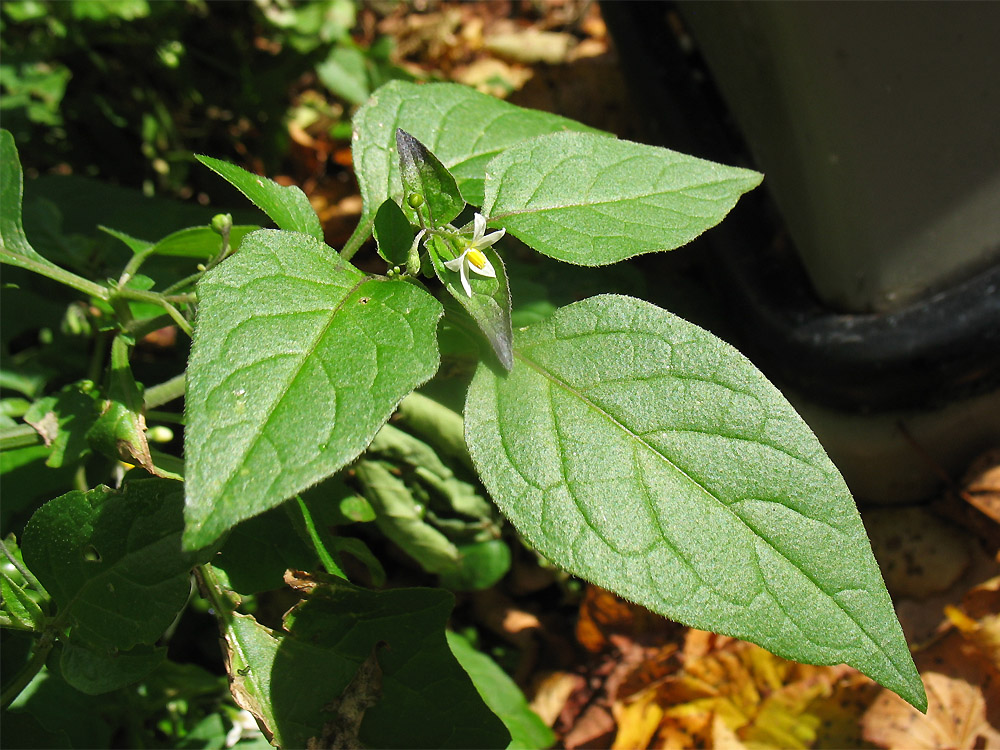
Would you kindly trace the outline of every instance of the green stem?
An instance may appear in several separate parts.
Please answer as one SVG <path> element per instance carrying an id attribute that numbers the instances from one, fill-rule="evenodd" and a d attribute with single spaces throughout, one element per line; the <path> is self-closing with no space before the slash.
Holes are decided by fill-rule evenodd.
<path id="1" fill-rule="evenodd" d="M 181 290 L 198 281 L 205 274 L 205 270 L 202 270 L 188 276 L 166 288 L 163 293 L 165 295 L 171 295 Z"/>
<path id="2" fill-rule="evenodd" d="M 185 421 L 183 415 L 178 413 L 170 412 L 159 410 L 146 410 L 145 415 L 147 423 L 158 422 L 170 424 L 184 425 Z"/>
<path id="3" fill-rule="evenodd" d="M 83 278 L 73 273 L 53 264 L 14 254 L 5 248 L 0 247 L 0 258 L 12 265 L 21 267 L 47 277 L 89 295 L 107 301 L 111 295 L 110 290 L 106 287 Z"/>
<path id="4" fill-rule="evenodd" d="M 34 428 L 29 425 L 18 425 L 0 431 L 0 451 L 4 451 L 36 445 L 42 442 L 42 438 Z"/>
<path id="5" fill-rule="evenodd" d="M 139 269 L 146 259 L 151 255 L 155 245 L 152 245 L 144 251 L 135 253 L 123 270 L 118 282 L 119 289 L 123 288 Z"/>
<path id="6" fill-rule="evenodd" d="M 189 337 L 193 335 L 193 330 L 189 323 L 173 305 L 172 302 L 187 303 L 194 301 L 196 297 L 189 295 L 176 295 L 168 296 L 158 293 L 124 288 L 117 291 L 115 297 L 145 302 L 162 306 L 167 313 L 174 321 Z"/>
<path id="7" fill-rule="evenodd" d="M 0 708 L 5 709 L 13 702 L 34 678 L 44 665 L 49 652 L 54 644 L 54 639 L 42 637 L 36 644 L 34 652 L 29 662 L 24 665 L 8 686 L 0 695 Z"/>
<path id="8" fill-rule="evenodd" d="M 151 387 L 146 390 L 144 397 L 144 405 L 145 409 L 153 409 L 169 402 L 184 395 L 186 379 L 185 373 L 182 373 L 166 381 Z"/>
<path id="9" fill-rule="evenodd" d="M 167 327 L 173 323 L 173 318 L 166 314 L 150 318 L 134 321 L 124 326 L 124 331 L 138 341 L 154 331 Z"/>
<path id="10" fill-rule="evenodd" d="M 301 497 L 297 495 L 296 500 L 304 521 L 307 532 L 314 547 L 327 573 L 335 575 L 347 581 L 347 576 L 336 563 L 326 548 L 319 534 L 309 510 L 306 504 Z"/>
<path id="11" fill-rule="evenodd" d="M 374 215 L 359 223 L 351 236 L 345 244 L 340 253 L 343 260 L 348 261 L 351 259 L 371 235 L 372 229 L 374 222 Z"/>

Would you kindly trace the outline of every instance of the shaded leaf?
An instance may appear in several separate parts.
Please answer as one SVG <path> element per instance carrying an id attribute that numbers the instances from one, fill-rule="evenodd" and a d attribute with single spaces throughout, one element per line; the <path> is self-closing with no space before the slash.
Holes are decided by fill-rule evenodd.
<path id="1" fill-rule="evenodd" d="M 464 638 L 449 630 L 446 634 L 449 647 L 463 669 L 468 673 L 481 697 L 493 713 L 497 715 L 511 734 L 510 749 L 539 750 L 550 747 L 555 741 L 554 733 L 529 706 L 519 687 L 490 657 L 477 650 Z"/>
<path id="2" fill-rule="evenodd" d="M 382 673 L 380 695 L 376 704 L 365 709 L 358 737 L 369 748 L 434 748 L 505 747 L 510 737 L 500 722 L 483 703 L 468 676 L 455 661 L 444 638 L 444 627 L 453 605 L 453 597 L 442 590 L 408 589 L 373 592 L 342 583 L 317 585 L 308 599 L 286 617 L 287 634 L 268 630 L 248 616 L 234 614 L 226 635 L 233 693 L 239 704 L 256 715 L 272 735 L 276 744 L 283 747 L 305 747 L 311 738 L 320 738 L 334 706 L 379 642 L 385 644 L 376 657 Z"/>
<path id="3" fill-rule="evenodd" d="M 200 304 L 188 373 L 186 446 L 187 494 L 185 544 L 194 548 L 211 542 L 235 523 L 265 511 L 333 473 L 358 456 L 404 396 L 437 371 L 436 326 L 442 308 L 429 294 L 411 283 L 369 278 L 318 242 L 300 234 L 263 229 L 245 238 L 241 251 L 211 271 L 198 285 Z"/>
<path id="4" fill-rule="evenodd" d="M 393 474 L 389 467 L 379 461 L 363 460 L 356 465 L 355 472 L 364 489 L 365 494 L 376 511 L 375 523 L 383 534 L 416 561 L 427 572 L 439 574 L 456 570 L 459 563 L 460 553 L 456 546 L 443 534 L 425 522 L 423 518 L 423 507 L 417 502 L 404 482 Z"/>
<path id="5" fill-rule="evenodd" d="M 539 137 L 504 150 L 488 164 L 483 212 L 491 226 L 503 227 L 537 251 L 563 261 L 586 266 L 608 265 L 647 252 L 671 250 L 685 244 L 723 219 L 743 193 L 759 185 L 763 175 L 746 169 L 729 167 L 657 147 L 582 133 L 559 133 Z"/>
<path id="6" fill-rule="evenodd" d="M 47 466 L 54 468 L 72 464 L 91 451 L 85 435 L 100 414 L 97 399 L 98 394 L 91 381 L 81 381 L 63 387 L 57 394 L 44 397 L 33 404 L 24 416 L 24 421 L 32 426 L 42 437 L 46 445 L 52 449 L 46 461 Z"/>
<path id="7" fill-rule="evenodd" d="M 145 479 L 128 482 L 119 492 L 102 486 L 88 492 L 72 491 L 43 505 L 27 523 L 22 541 L 23 559 L 58 605 L 60 617 L 68 617 L 73 624 L 73 637 L 95 645 L 124 649 L 155 642 L 184 605 L 190 592 L 188 571 L 202 558 L 201 554 L 181 552 L 183 485 L 165 479 Z"/>
<path id="8" fill-rule="evenodd" d="M 235 187 L 273 220 L 279 229 L 301 232 L 322 242 L 324 235 L 319 219 L 302 190 L 296 186 L 283 186 L 265 177 L 256 175 L 225 161 L 202 155 L 195 155 L 195 158 Z"/>
<path id="9" fill-rule="evenodd" d="M 6 130 L 0 130 L 0 256 L 6 262 L 16 266 L 33 269 L 35 264 L 41 264 L 51 267 L 56 267 L 32 248 L 27 239 L 22 224 L 23 177 L 17 150 L 12 134 Z"/>
<path id="10" fill-rule="evenodd" d="M 138 645 L 128 650 L 121 651 L 104 649 L 86 644 L 77 644 L 71 640 L 62 646 L 60 657 L 60 666 L 64 679 L 74 688 L 91 696 L 109 692 L 138 681 L 162 663 L 166 657 L 166 648 L 147 645 Z"/>
<path id="11" fill-rule="evenodd" d="M 392 199 L 387 199 L 379 208 L 375 218 L 374 231 L 379 255 L 391 266 L 402 266 L 406 264 L 414 237 L 412 226 L 401 208 Z"/>
<path id="12" fill-rule="evenodd" d="M 682 623 L 750 640 L 784 657 L 817 664 L 849 663 L 922 707 L 925 696 L 858 514 L 844 482 L 814 436 L 778 391 L 736 350 L 705 331 L 647 303 L 610 294 L 574 304 L 515 335 L 515 368 L 505 378 L 480 365 L 466 399 L 466 428 L 471 454 L 492 497 L 538 552 L 569 571 Z"/>

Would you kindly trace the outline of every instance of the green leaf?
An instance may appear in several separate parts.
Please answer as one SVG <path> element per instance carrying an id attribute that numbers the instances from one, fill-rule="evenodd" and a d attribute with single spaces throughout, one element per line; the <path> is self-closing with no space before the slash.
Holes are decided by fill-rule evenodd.
<path id="1" fill-rule="evenodd" d="M 97 398 L 98 394 L 91 381 L 80 381 L 65 386 L 55 395 L 47 396 L 33 403 L 24 417 L 24 421 L 30 425 L 40 434 L 47 446 L 51 446 L 52 450 L 46 462 L 47 466 L 54 468 L 72 464 L 91 451 L 85 434 L 99 417 Z"/>
<path id="2" fill-rule="evenodd" d="M 385 199 L 392 197 L 401 203 L 403 192 L 395 149 L 395 131 L 400 126 L 428 147 L 455 177 L 465 202 L 482 206 L 485 167 L 491 158 L 508 146 L 539 135 L 567 130 L 598 132 L 573 120 L 534 110 L 523 109 L 461 85 L 448 83 L 418 84 L 393 80 L 377 90 L 369 101 L 355 114 L 353 156 L 364 205 L 361 224 L 372 217 Z"/>
<path id="3" fill-rule="evenodd" d="M 52 659 L 17 697 L 3 716 L 3 747 L 26 747 L 81 748 L 110 747 L 112 730 L 107 717 L 107 701 L 87 695 L 69 686 L 60 673 L 57 660 Z"/>
<path id="4" fill-rule="evenodd" d="M 180 483 L 162 479 L 147 479 L 127 482 L 120 492 L 103 486 L 87 492 L 74 491 L 48 502 L 34 514 L 26 526 L 22 542 L 23 559 L 59 607 L 58 617 L 72 623 L 74 639 L 96 645 L 124 649 L 155 642 L 184 605 L 190 592 L 189 569 L 201 559 L 199 555 L 182 553 L 180 543 L 182 527 L 183 488 Z"/>
<path id="5" fill-rule="evenodd" d="M 442 574 L 456 571 L 459 565 L 460 553 L 456 546 L 443 534 L 424 521 L 424 508 L 413 496 L 406 484 L 393 474 L 389 466 L 379 461 L 361 460 L 355 467 L 356 476 L 363 485 L 365 494 L 376 511 L 375 523 L 383 534 L 419 563 L 422 568 L 429 573 Z"/>
<path id="6" fill-rule="evenodd" d="M 168 235 L 155 243 L 151 249 L 152 254 L 163 256 L 187 257 L 194 258 L 211 258 L 219 254 L 221 246 L 221 237 L 209 225 L 182 229 Z M 235 225 L 230 228 L 229 242 L 232 247 L 238 248 L 245 236 L 261 228 L 255 225 Z"/>
<path id="7" fill-rule="evenodd" d="M 764 176 L 751 170 L 729 167 L 657 147 L 581 133 L 563 133 L 543 136 L 505 150 L 488 164 L 483 212 L 491 225 L 504 228 L 541 253 L 563 261 L 586 266 L 608 265 L 647 252 L 670 250 L 685 244 L 719 222 L 733 207 L 740 196 L 759 184 Z"/>
<path id="8" fill-rule="evenodd" d="M 414 237 L 414 232 L 410 223 L 402 209 L 392 199 L 387 199 L 379 208 L 375 218 L 374 231 L 379 255 L 391 266 L 402 266 L 406 264 Z"/>
<path id="9" fill-rule="evenodd" d="M 0 256 L 4 261 L 12 265 L 35 270 L 38 263 L 51 268 L 57 267 L 34 250 L 28 241 L 23 228 L 22 219 L 23 177 L 18 154 L 13 136 L 8 130 L 0 130 Z"/>
<path id="10" fill-rule="evenodd" d="M 370 95 L 368 70 L 364 51 L 347 44 L 339 44 L 334 46 L 325 60 L 316 66 L 315 71 L 318 78 L 332 93 L 350 104 L 361 105 Z"/>
<path id="11" fill-rule="evenodd" d="M 466 639 L 449 630 L 446 635 L 450 649 L 463 668 L 469 675 L 485 703 L 504 723 L 511 735 L 510 750 L 543 750 L 552 746 L 556 739 L 553 732 L 529 706 L 520 688 L 490 657 L 475 649 Z"/>
<path id="12" fill-rule="evenodd" d="M 140 680 L 163 662 L 166 656 L 166 648 L 149 645 L 138 645 L 128 650 L 120 651 L 91 646 L 87 644 L 77 644 L 71 640 L 62 646 L 60 657 L 60 669 L 65 680 L 73 687 L 89 695 L 106 693 Z"/>
<path id="13" fill-rule="evenodd" d="M 442 457 L 457 461 L 460 465 L 473 469 L 465 441 L 463 420 L 461 415 L 444 405 L 418 392 L 413 392 L 401 402 L 395 418 L 422 439 L 431 445 Z"/>
<path id="14" fill-rule="evenodd" d="M 178 474 L 171 475 L 154 466 L 147 439 L 143 400 L 131 370 L 129 359 L 132 346 L 131 339 L 122 333 L 114 338 L 111 346 L 110 381 L 107 399 L 102 403 L 101 414 L 87 432 L 86 437 L 93 446 L 111 458 L 124 460 L 141 466 L 149 473 L 174 479 L 182 479 Z"/>
<path id="15" fill-rule="evenodd" d="M 279 507 L 244 521 L 234 527 L 212 562 L 213 567 L 226 571 L 230 584 L 235 591 L 245 596 L 280 588 L 284 585 L 283 576 L 286 569 L 307 569 L 314 563 L 314 556 L 308 546 L 294 528 L 285 509 Z"/>
<path id="16" fill-rule="evenodd" d="M 400 175 L 404 190 L 404 209 L 416 222 L 416 214 L 428 217 L 428 224 L 433 227 L 443 227 L 457 217 L 466 206 L 455 179 L 439 159 L 418 140 L 402 129 L 397 128 L 395 136 L 400 166 Z M 423 202 L 414 205 L 417 200 Z"/>
<path id="17" fill-rule="evenodd" d="M 487 489 L 521 533 L 538 551 L 570 572 L 687 625 L 750 640 L 783 657 L 816 664 L 847 662 L 924 710 L 926 698 L 856 508 L 843 479 L 805 423 L 760 372 L 736 350 L 705 331 L 645 302 L 610 294 L 569 305 L 544 322 L 516 332 L 514 370 L 505 378 L 480 365 L 467 396 L 466 427 L 471 453 Z"/>
<path id="18" fill-rule="evenodd" d="M 185 544 L 189 547 L 205 546 L 238 522 L 269 509 L 337 471 L 361 453 L 404 396 L 435 373 L 439 363 L 435 332 L 442 307 L 428 293 L 406 281 L 369 278 L 320 243 L 301 234 L 263 230 L 247 236 L 240 251 L 214 269 L 198 284 L 199 310 L 188 372 L 186 446 L 187 495 Z"/>
<path id="19" fill-rule="evenodd" d="M 258 176 L 232 164 L 205 155 L 195 155 L 196 159 L 222 177 L 239 190 L 274 221 L 277 227 L 285 230 L 302 232 L 322 242 L 324 235 L 319 219 L 304 193 L 296 186 L 283 186 L 265 177 Z"/>
<path id="20" fill-rule="evenodd" d="M 376 592 L 358 588 L 346 583 L 321 585 L 285 619 L 290 635 L 267 630 L 248 616 L 234 615 L 226 635 L 234 695 L 239 703 L 260 718 L 280 747 L 306 747 L 311 738 L 330 737 L 350 718 L 343 709 L 350 698 L 362 698 L 363 719 L 353 739 L 364 746 L 382 748 L 470 748 L 505 747 L 510 734 L 484 704 L 468 676 L 455 661 L 444 638 L 444 628 L 455 600 L 445 591 L 426 589 L 405 589 Z M 325 744 L 342 747 L 359 745 Z"/>
<path id="21" fill-rule="evenodd" d="M 0 243 L 6 251 L 44 261 L 44 258 L 32 249 L 24 233 L 21 216 L 23 191 L 23 177 L 18 154 L 13 136 L 8 130 L 0 130 Z"/>
<path id="22" fill-rule="evenodd" d="M 484 247 L 481 251 L 491 263 L 496 274 L 495 279 L 470 273 L 468 278 L 473 292 L 472 296 L 467 295 L 461 283 L 460 274 L 447 268 L 444 264 L 456 255 L 441 238 L 432 235 L 425 243 L 436 274 L 448 291 L 476 323 L 489 342 L 500 364 L 508 371 L 513 366 L 511 316 L 511 298 L 505 268 L 502 260 L 492 247 Z"/>
<path id="23" fill-rule="evenodd" d="M 6 573 L 0 572 L 0 593 L 2 593 L 2 600 L 3 610 L 24 629 L 40 632 L 44 624 L 46 618 L 39 605 L 28 594 L 23 587 L 10 578 Z"/>

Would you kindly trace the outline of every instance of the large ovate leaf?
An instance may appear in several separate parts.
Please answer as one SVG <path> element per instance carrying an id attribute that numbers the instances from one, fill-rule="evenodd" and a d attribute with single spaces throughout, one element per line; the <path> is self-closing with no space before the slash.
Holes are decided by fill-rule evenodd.
<path id="1" fill-rule="evenodd" d="M 181 551 L 183 488 L 179 482 L 162 479 L 146 479 L 127 482 L 120 491 L 102 487 L 86 492 L 72 491 L 45 504 L 31 518 L 24 531 L 22 546 L 24 561 L 57 603 L 59 619 L 71 624 L 74 642 L 124 650 L 139 644 L 152 644 L 158 639 L 184 605 L 190 593 L 189 571 L 202 557 Z"/>
<path id="2" fill-rule="evenodd" d="M 486 707 L 469 678 L 449 652 L 444 629 L 454 602 L 452 595 L 440 590 L 410 588 L 378 592 L 361 589 L 346 583 L 321 585 L 285 619 L 287 633 L 267 630 L 250 617 L 234 614 L 225 634 L 233 692 L 239 704 L 255 714 L 280 747 L 306 747 L 311 739 L 317 747 L 435 748 L 505 747 L 510 737 L 501 722 Z"/>
<path id="3" fill-rule="evenodd" d="M 256 175 L 228 162 L 202 155 L 195 155 L 196 159 L 234 186 L 271 218 L 280 229 L 305 233 L 318 240 L 323 241 L 323 231 L 318 217 L 305 194 L 297 186 L 283 186 L 265 177 Z"/>
<path id="4" fill-rule="evenodd" d="M 480 365 L 466 399 L 466 430 L 471 453 L 487 489 L 526 539 L 547 557 L 577 575 L 684 624 L 750 640 L 783 657 L 816 664 L 847 662 L 923 709 L 926 698 L 856 508 L 843 479 L 805 423 L 781 395 L 747 359 L 715 336 L 644 301 L 609 294 L 569 305 L 545 321 L 515 332 L 515 366 L 506 378 Z"/>
<path id="5" fill-rule="evenodd" d="M 353 157 L 364 203 L 362 223 L 373 216 L 384 200 L 391 197 L 399 202 L 403 198 L 395 140 L 396 129 L 401 127 L 431 150 L 456 179 L 463 197 L 469 203 L 482 206 L 484 169 L 491 158 L 508 146 L 542 134 L 568 130 L 598 132 L 576 121 L 539 111 L 524 109 L 457 84 L 441 83 L 419 85 L 401 81 L 392 81 L 379 89 L 355 115 Z"/>
<path id="6" fill-rule="evenodd" d="M 642 253 L 676 249 L 719 222 L 733 207 L 740 196 L 760 183 L 763 175 L 747 169 L 729 167 L 657 147 L 581 133 L 557 133 L 536 138 L 506 149 L 488 164 L 483 211 L 491 226 L 503 227 L 530 246 L 550 257 L 579 265 L 596 266 L 614 263 Z"/>
<path id="7" fill-rule="evenodd" d="M 404 396 L 435 373 L 439 362 L 435 331 L 442 309 L 437 300 L 408 281 L 369 278 L 321 243 L 302 234 L 263 229 L 246 237 L 238 253 L 211 271 L 198 285 L 199 309 L 188 372 L 186 446 L 187 495 L 185 545 L 203 547 L 239 521 L 261 513 L 328 476 L 359 455 Z"/>

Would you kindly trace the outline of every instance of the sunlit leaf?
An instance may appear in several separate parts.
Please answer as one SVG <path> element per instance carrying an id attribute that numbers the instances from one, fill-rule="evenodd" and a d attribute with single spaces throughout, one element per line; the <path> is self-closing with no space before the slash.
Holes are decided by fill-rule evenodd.
<path id="1" fill-rule="evenodd" d="M 923 690 L 849 490 L 814 436 L 778 391 L 736 350 L 705 331 L 647 303 L 609 294 L 564 307 L 546 321 L 516 332 L 514 370 L 506 377 L 480 365 L 466 399 L 466 430 L 472 456 L 492 497 L 538 552 L 573 573 L 682 623 L 750 640 L 783 657 L 818 664 L 849 663 L 919 706 L 925 704 Z"/>

